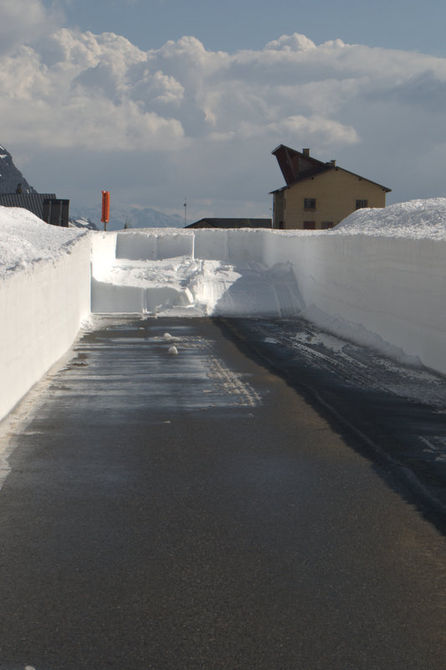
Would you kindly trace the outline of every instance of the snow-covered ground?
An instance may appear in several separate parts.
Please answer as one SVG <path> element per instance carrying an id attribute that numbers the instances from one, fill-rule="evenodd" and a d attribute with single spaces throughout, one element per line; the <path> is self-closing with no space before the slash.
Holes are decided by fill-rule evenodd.
<path id="1" fill-rule="evenodd" d="M 2 385 L 0 396 L 0 417 L 5 415 L 24 393 L 70 346 L 82 321 L 90 312 L 90 288 L 93 313 L 139 313 L 147 316 L 174 315 L 211 315 L 275 317 L 302 317 L 341 337 L 379 349 L 389 355 L 446 373 L 445 343 L 446 339 L 446 198 L 397 204 L 382 210 L 365 209 L 355 212 L 333 231 L 214 230 L 154 229 L 107 233 L 50 227 L 25 210 L 0 208 L 0 305 L 3 323 L 0 329 Z M 90 285 L 90 251 L 92 272 Z"/>
<path id="2" fill-rule="evenodd" d="M 73 246 L 85 232 L 85 228 L 81 229 L 61 228 L 46 224 L 28 210 L 20 208 L 11 208 L 0 206 L 0 280 L 18 271 L 35 267 L 36 263 L 54 261 L 58 260 L 70 253 Z"/>
<path id="3" fill-rule="evenodd" d="M 418 199 L 407 202 L 394 204 L 383 209 L 375 209 L 367 208 L 358 210 L 342 221 L 331 233 L 336 235 L 341 234 L 355 234 L 401 238 L 446 240 L 446 198 L 432 198 L 430 199 Z"/>

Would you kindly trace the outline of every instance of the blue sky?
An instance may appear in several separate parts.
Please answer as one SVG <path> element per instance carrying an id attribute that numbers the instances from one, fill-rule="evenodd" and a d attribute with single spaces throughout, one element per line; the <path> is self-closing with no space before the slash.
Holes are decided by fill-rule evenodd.
<path id="1" fill-rule="evenodd" d="M 202 41 L 208 49 L 230 51 L 246 48 L 259 49 L 272 39 L 291 32 L 303 33 L 317 43 L 339 38 L 346 42 L 418 51 L 441 56 L 446 54 L 444 28 L 446 21 L 446 6 L 438 0 L 312 0 L 184 0 L 83 0 L 61 0 L 55 3 L 47 0 L 46 5 L 63 7 L 67 26 L 98 32 L 110 31 L 123 35 L 142 49 L 158 48 L 168 40 L 175 40 L 184 35 L 193 35 Z"/>
<path id="2" fill-rule="evenodd" d="M 120 207 L 139 206 L 182 215 L 185 195 L 188 199 L 191 219 L 206 216 L 269 216 L 271 205 L 270 191 L 283 185 L 283 179 L 271 152 L 280 143 L 300 149 L 309 146 L 313 155 L 323 161 L 335 159 L 341 166 L 393 189 L 388 202 L 446 195 L 444 168 L 446 161 L 446 53 L 443 35 L 446 9 L 436 0 L 402 0 L 366 2 L 313 0 L 238 1 L 168 0 L 1 0 L 0 5 L 0 143 L 10 150 L 29 182 L 42 192 L 55 192 L 61 197 L 69 197 L 76 208 L 97 205 L 102 188 L 112 190 L 112 202 Z"/>

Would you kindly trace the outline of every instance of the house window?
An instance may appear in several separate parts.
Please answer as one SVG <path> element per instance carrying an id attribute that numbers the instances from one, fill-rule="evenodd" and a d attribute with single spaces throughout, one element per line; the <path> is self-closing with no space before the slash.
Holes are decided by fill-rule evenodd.
<path id="1" fill-rule="evenodd" d="M 331 221 L 326 221 L 321 223 L 321 229 L 327 229 L 332 228 L 334 227 L 334 223 Z"/>
<path id="2" fill-rule="evenodd" d="M 309 230 L 314 230 L 316 226 L 315 221 L 304 221 L 304 229 Z"/>
<path id="3" fill-rule="evenodd" d="M 360 199 L 356 200 L 356 209 L 365 208 L 369 207 L 368 206 L 368 200 L 365 200 Z"/>
<path id="4" fill-rule="evenodd" d="M 316 199 L 314 198 L 304 198 L 304 209 L 307 210 L 315 210 L 316 208 Z"/>

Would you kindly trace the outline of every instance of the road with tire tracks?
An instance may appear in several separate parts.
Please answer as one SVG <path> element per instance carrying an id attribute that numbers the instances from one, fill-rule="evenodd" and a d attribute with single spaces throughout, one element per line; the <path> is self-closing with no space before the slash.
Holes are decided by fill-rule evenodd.
<path id="1" fill-rule="evenodd" d="M 446 653 L 446 546 L 441 532 L 399 488 L 385 464 L 375 462 L 328 416 L 254 355 L 249 357 L 225 326 L 207 319 L 172 319 L 122 320 L 109 318 L 78 340 L 67 366 L 52 374 L 34 401 L 32 417 L 2 438 L 8 441 L 9 465 L 0 493 L 0 670 L 75 670 L 238 670 L 443 670 Z"/>

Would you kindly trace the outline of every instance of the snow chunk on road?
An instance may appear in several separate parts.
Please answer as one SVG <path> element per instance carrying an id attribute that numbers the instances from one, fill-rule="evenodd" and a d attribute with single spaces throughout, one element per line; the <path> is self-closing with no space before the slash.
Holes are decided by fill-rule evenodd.
<path id="1" fill-rule="evenodd" d="M 446 198 L 419 199 L 392 205 L 385 208 L 366 208 L 358 210 L 347 217 L 331 231 L 327 234 L 358 234 L 383 237 L 393 237 L 419 239 L 446 239 Z"/>
<path id="2" fill-rule="evenodd" d="M 49 225 L 27 210 L 22 208 L 12 208 L 0 206 L 0 277 L 4 277 L 16 271 L 21 270 L 42 260 L 50 261 L 55 260 L 62 255 L 70 252 L 71 245 L 83 235 L 87 234 L 85 230 L 62 228 L 55 226 Z"/>

